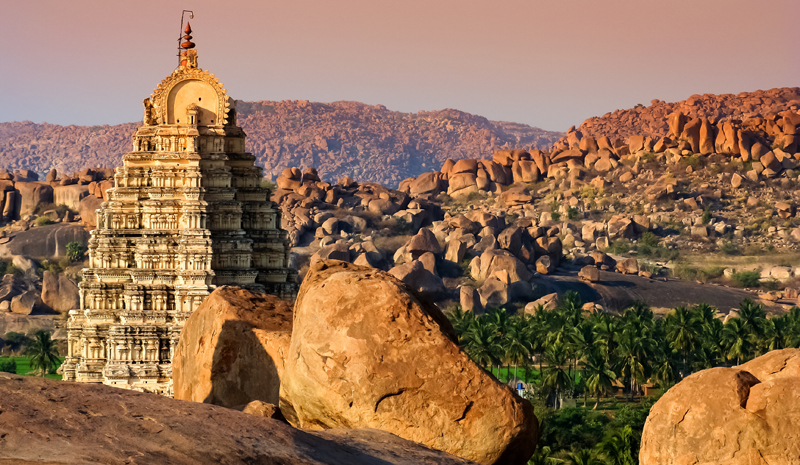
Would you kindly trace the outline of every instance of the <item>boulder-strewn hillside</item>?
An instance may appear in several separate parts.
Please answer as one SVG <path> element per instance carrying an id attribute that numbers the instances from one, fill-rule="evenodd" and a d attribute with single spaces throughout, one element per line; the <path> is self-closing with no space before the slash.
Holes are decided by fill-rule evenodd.
<path id="1" fill-rule="evenodd" d="M 766 91 L 744 92 L 737 94 L 713 94 L 693 95 L 683 101 L 670 103 L 654 99 L 649 107 L 639 106 L 629 109 L 621 109 L 585 120 L 578 129 L 583 135 L 598 138 L 604 136 L 623 139 L 636 135 L 642 135 L 652 137 L 663 136 L 668 133 L 667 116 L 674 112 L 680 112 L 692 118 L 705 117 L 714 122 L 735 119 L 743 120 L 749 118 L 762 117 L 785 110 L 800 110 L 800 87 L 770 89 Z"/>
<path id="2" fill-rule="evenodd" d="M 276 176 L 285 168 L 293 166 L 314 166 L 323 175 L 336 178 L 346 175 L 395 186 L 403 179 L 434 169 L 446 159 L 477 158 L 496 149 L 513 147 L 542 148 L 552 145 L 562 134 L 515 123 L 493 122 L 483 117 L 455 110 L 409 113 L 391 111 L 380 105 L 372 106 L 356 102 L 315 103 L 304 101 L 272 101 L 250 102 L 237 101 L 238 122 L 248 134 L 247 149 L 253 153 L 269 175 Z M 61 173 L 78 171 L 86 166 L 116 166 L 121 164 L 121 155 L 130 150 L 130 137 L 138 123 L 130 123 L 112 126 L 63 126 L 25 122 L 0 123 L 0 166 L 12 169 L 30 169 L 43 174 L 55 166 Z"/>

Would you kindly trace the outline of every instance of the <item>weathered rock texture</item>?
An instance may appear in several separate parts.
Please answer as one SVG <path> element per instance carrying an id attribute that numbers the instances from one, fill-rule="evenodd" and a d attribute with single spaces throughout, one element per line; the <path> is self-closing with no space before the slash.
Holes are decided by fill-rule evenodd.
<path id="1" fill-rule="evenodd" d="M 377 430 L 332 430 L 321 432 L 303 432 L 278 421 L 217 406 L 175 400 L 152 394 L 141 393 L 104 386 L 62 382 L 0 373 L 0 464 L 161 464 L 166 465 L 191 464 L 372 465 L 467 465 L 469 462 Z"/>
<path id="2" fill-rule="evenodd" d="M 41 299 L 46 306 L 55 311 L 62 312 L 67 312 L 70 310 L 79 308 L 80 303 L 79 298 L 78 286 L 65 275 L 63 274 L 56 275 L 49 271 L 44 271 L 42 283 Z"/>
<path id="3" fill-rule="evenodd" d="M 538 434 L 538 424 L 531 405 L 477 366 L 457 346 L 453 330 L 445 316 L 434 306 L 416 296 L 406 285 L 384 272 L 337 261 L 321 261 L 313 264 L 302 284 L 295 307 L 294 327 L 281 390 L 281 411 L 296 425 L 303 428 L 368 427 L 391 432 L 401 437 L 484 464 L 524 464 L 533 452 Z"/>
<path id="4" fill-rule="evenodd" d="M 292 322 L 291 304 L 274 296 L 250 291 L 236 287 L 224 286 L 215 290 L 191 316 L 186 322 L 173 358 L 174 395 L 176 399 L 210 403 L 233 408 L 258 400 L 277 405 L 279 401 L 280 377 L 283 371 L 285 353 L 289 346 Z"/>
<path id="5" fill-rule="evenodd" d="M 645 425 L 639 463 L 648 465 L 691 464 L 745 465 L 756 464 L 800 464 L 800 443 L 797 439 L 797 432 L 800 425 L 800 349 L 785 349 L 771 352 L 736 368 L 716 368 L 705 370 L 690 376 L 668 391 L 653 407 Z"/>

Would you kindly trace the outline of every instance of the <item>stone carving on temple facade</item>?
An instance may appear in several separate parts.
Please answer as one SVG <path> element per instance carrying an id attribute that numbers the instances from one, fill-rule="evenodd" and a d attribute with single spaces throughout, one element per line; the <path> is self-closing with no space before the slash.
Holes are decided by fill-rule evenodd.
<path id="1" fill-rule="evenodd" d="M 245 152 L 245 134 L 235 123 L 235 111 L 217 77 L 197 67 L 197 54 L 193 44 L 181 53 L 181 65 L 156 88 L 152 96 L 144 100 L 144 121 L 132 138 L 133 151 L 123 156 L 123 166 L 115 168 L 115 185 L 97 213 L 97 229 L 92 231 L 88 249 L 89 262 L 80 285 L 80 309 L 71 310 L 68 325 L 68 354 L 62 367 L 64 380 L 98 383 L 171 395 L 171 359 L 184 322 L 216 285 L 236 285 L 293 299 L 297 290 L 296 271 L 288 268 L 288 240 L 280 225 L 280 210 L 269 199 L 269 190 L 261 187 L 262 169 L 254 166 L 255 156 Z"/>

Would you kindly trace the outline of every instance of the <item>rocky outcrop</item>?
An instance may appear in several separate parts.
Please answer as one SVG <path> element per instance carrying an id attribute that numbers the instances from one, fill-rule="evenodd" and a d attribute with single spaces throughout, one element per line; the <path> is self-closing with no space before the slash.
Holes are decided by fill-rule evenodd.
<path id="1" fill-rule="evenodd" d="M 535 449 L 538 423 L 529 404 L 473 363 L 458 347 L 452 327 L 438 308 L 419 298 L 403 283 L 383 272 L 342 262 L 323 261 L 313 264 L 302 284 L 295 306 L 295 320 L 281 393 L 281 411 L 296 425 L 303 428 L 365 427 L 381 429 L 405 438 L 485 464 L 524 464 Z"/>
<path id="2" fill-rule="evenodd" d="M 35 290 L 28 290 L 16 296 L 11 299 L 10 308 L 11 312 L 23 315 L 30 315 L 41 303 L 39 295 Z"/>
<path id="3" fill-rule="evenodd" d="M 641 464 L 656 465 L 682 463 L 709 463 L 729 465 L 747 465 L 755 463 L 795 463 L 800 453 L 800 444 L 796 439 L 797 424 L 800 420 L 800 397 L 796 388 L 800 380 L 800 349 L 785 349 L 770 352 L 736 368 L 711 368 L 689 376 L 667 392 L 652 408 L 644 428 L 640 458 Z"/>
<path id="4" fill-rule="evenodd" d="M 279 401 L 280 379 L 284 369 L 284 360 L 291 336 L 292 320 L 291 304 L 272 295 L 256 293 L 237 287 L 224 286 L 215 289 L 191 315 L 183 328 L 173 359 L 173 377 L 174 395 L 176 399 L 209 403 L 233 408 L 258 400 L 277 405 Z"/>
<path id="5" fill-rule="evenodd" d="M 765 91 L 743 92 L 736 95 L 730 94 L 712 94 L 694 95 L 682 101 L 671 103 L 658 100 L 652 100 L 650 106 L 638 106 L 631 109 L 620 109 L 602 116 L 589 118 L 582 123 L 578 130 L 586 136 L 597 138 L 606 137 L 623 139 L 636 135 L 654 138 L 664 135 L 668 131 L 679 134 L 686 123 L 686 117 L 691 118 L 706 117 L 715 120 L 742 120 L 748 118 L 761 117 L 784 110 L 793 104 L 800 107 L 800 88 L 778 88 Z M 677 117 L 670 127 L 667 117 L 675 112 L 680 112 L 687 116 L 681 121 Z"/>
<path id="6" fill-rule="evenodd" d="M 41 298 L 44 305 L 53 310 L 58 312 L 65 313 L 75 309 L 79 309 L 80 301 L 78 286 L 63 273 L 57 275 L 47 270 L 43 272 Z"/>
<path id="7" fill-rule="evenodd" d="M 526 147 L 543 148 L 553 144 L 563 133 L 546 131 L 522 124 L 490 121 L 483 117 L 456 110 L 404 113 L 389 110 L 381 105 L 374 106 L 356 102 L 319 103 L 304 101 L 268 101 L 252 102 L 236 101 L 237 122 L 248 135 L 246 150 L 256 156 L 256 164 L 264 167 L 270 178 L 277 177 L 283 169 L 294 166 L 315 166 L 323 176 L 335 179 L 347 175 L 396 187 L 402 179 L 425 172 L 429 163 L 439 165 L 447 158 L 479 158 L 481 153 L 500 148 L 507 144 L 521 144 Z M 112 126 L 63 126 L 26 122 L 0 123 L 0 166 L 12 168 L 27 168 L 44 174 L 54 165 L 63 173 L 79 170 L 88 164 L 103 166 L 121 166 L 121 155 L 130 150 L 131 136 L 137 125 L 131 123 Z M 297 127 L 296 118 L 303 119 L 303 124 Z"/>
<path id="8" fill-rule="evenodd" d="M 0 461 L 11 464 L 82 464 L 86 463 L 187 465 L 200 463 L 314 465 L 469 465 L 466 461 L 377 430 L 333 430 L 314 432 L 300 431 L 280 421 L 217 406 L 176 400 L 161 396 L 94 384 L 72 383 L 0 373 L 0 396 L 2 400 Z"/>

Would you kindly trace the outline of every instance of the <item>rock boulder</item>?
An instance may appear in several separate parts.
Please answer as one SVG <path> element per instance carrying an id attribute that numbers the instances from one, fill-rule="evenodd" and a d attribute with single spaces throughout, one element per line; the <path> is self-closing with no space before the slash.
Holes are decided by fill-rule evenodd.
<path id="1" fill-rule="evenodd" d="M 800 393 L 796 388 L 800 380 L 800 349 L 785 349 L 770 352 L 736 368 L 719 367 L 701 371 L 686 378 L 671 389 L 652 407 L 644 428 L 639 463 L 653 465 L 702 463 L 707 464 L 743 465 L 767 463 L 795 464 L 800 454 L 800 443 L 795 439 L 800 421 Z"/>
<path id="2" fill-rule="evenodd" d="M 419 298 L 403 283 L 384 272 L 337 261 L 322 261 L 312 265 L 302 284 L 295 307 L 294 327 L 282 387 L 281 411 L 294 411 L 294 422 L 301 428 L 367 427 L 380 429 L 410 440 L 484 464 L 524 464 L 533 453 L 538 433 L 538 423 L 529 404 L 472 362 L 458 346 L 452 326 L 438 308 Z"/>
<path id="3" fill-rule="evenodd" d="M 0 420 L 2 435 L 2 462 L 10 464 L 76 464 L 80 463 L 181 465 L 219 463 L 234 465 L 257 464 L 309 465 L 469 465 L 466 461 L 377 430 L 336 430 L 316 432 L 300 431 L 282 422 L 213 405 L 180 401 L 157 395 L 116 388 L 99 384 L 73 383 L 0 373 L 0 394 L 3 410 Z"/>
<path id="4" fill-rule="evenodd" d="M 280 379 L 283 371 L 285 354 L 291 338 L 292 318 L 291 304 L 271 295 L 252 292 L 239 287 L 221 286 L 206 298 L 200 307 L 193 312 L 185 324 L 173 360 L 174 395 L 176 399 L 215 404 L 231 408 L 258 400 L 277 405 L 279 401 Z"/>

